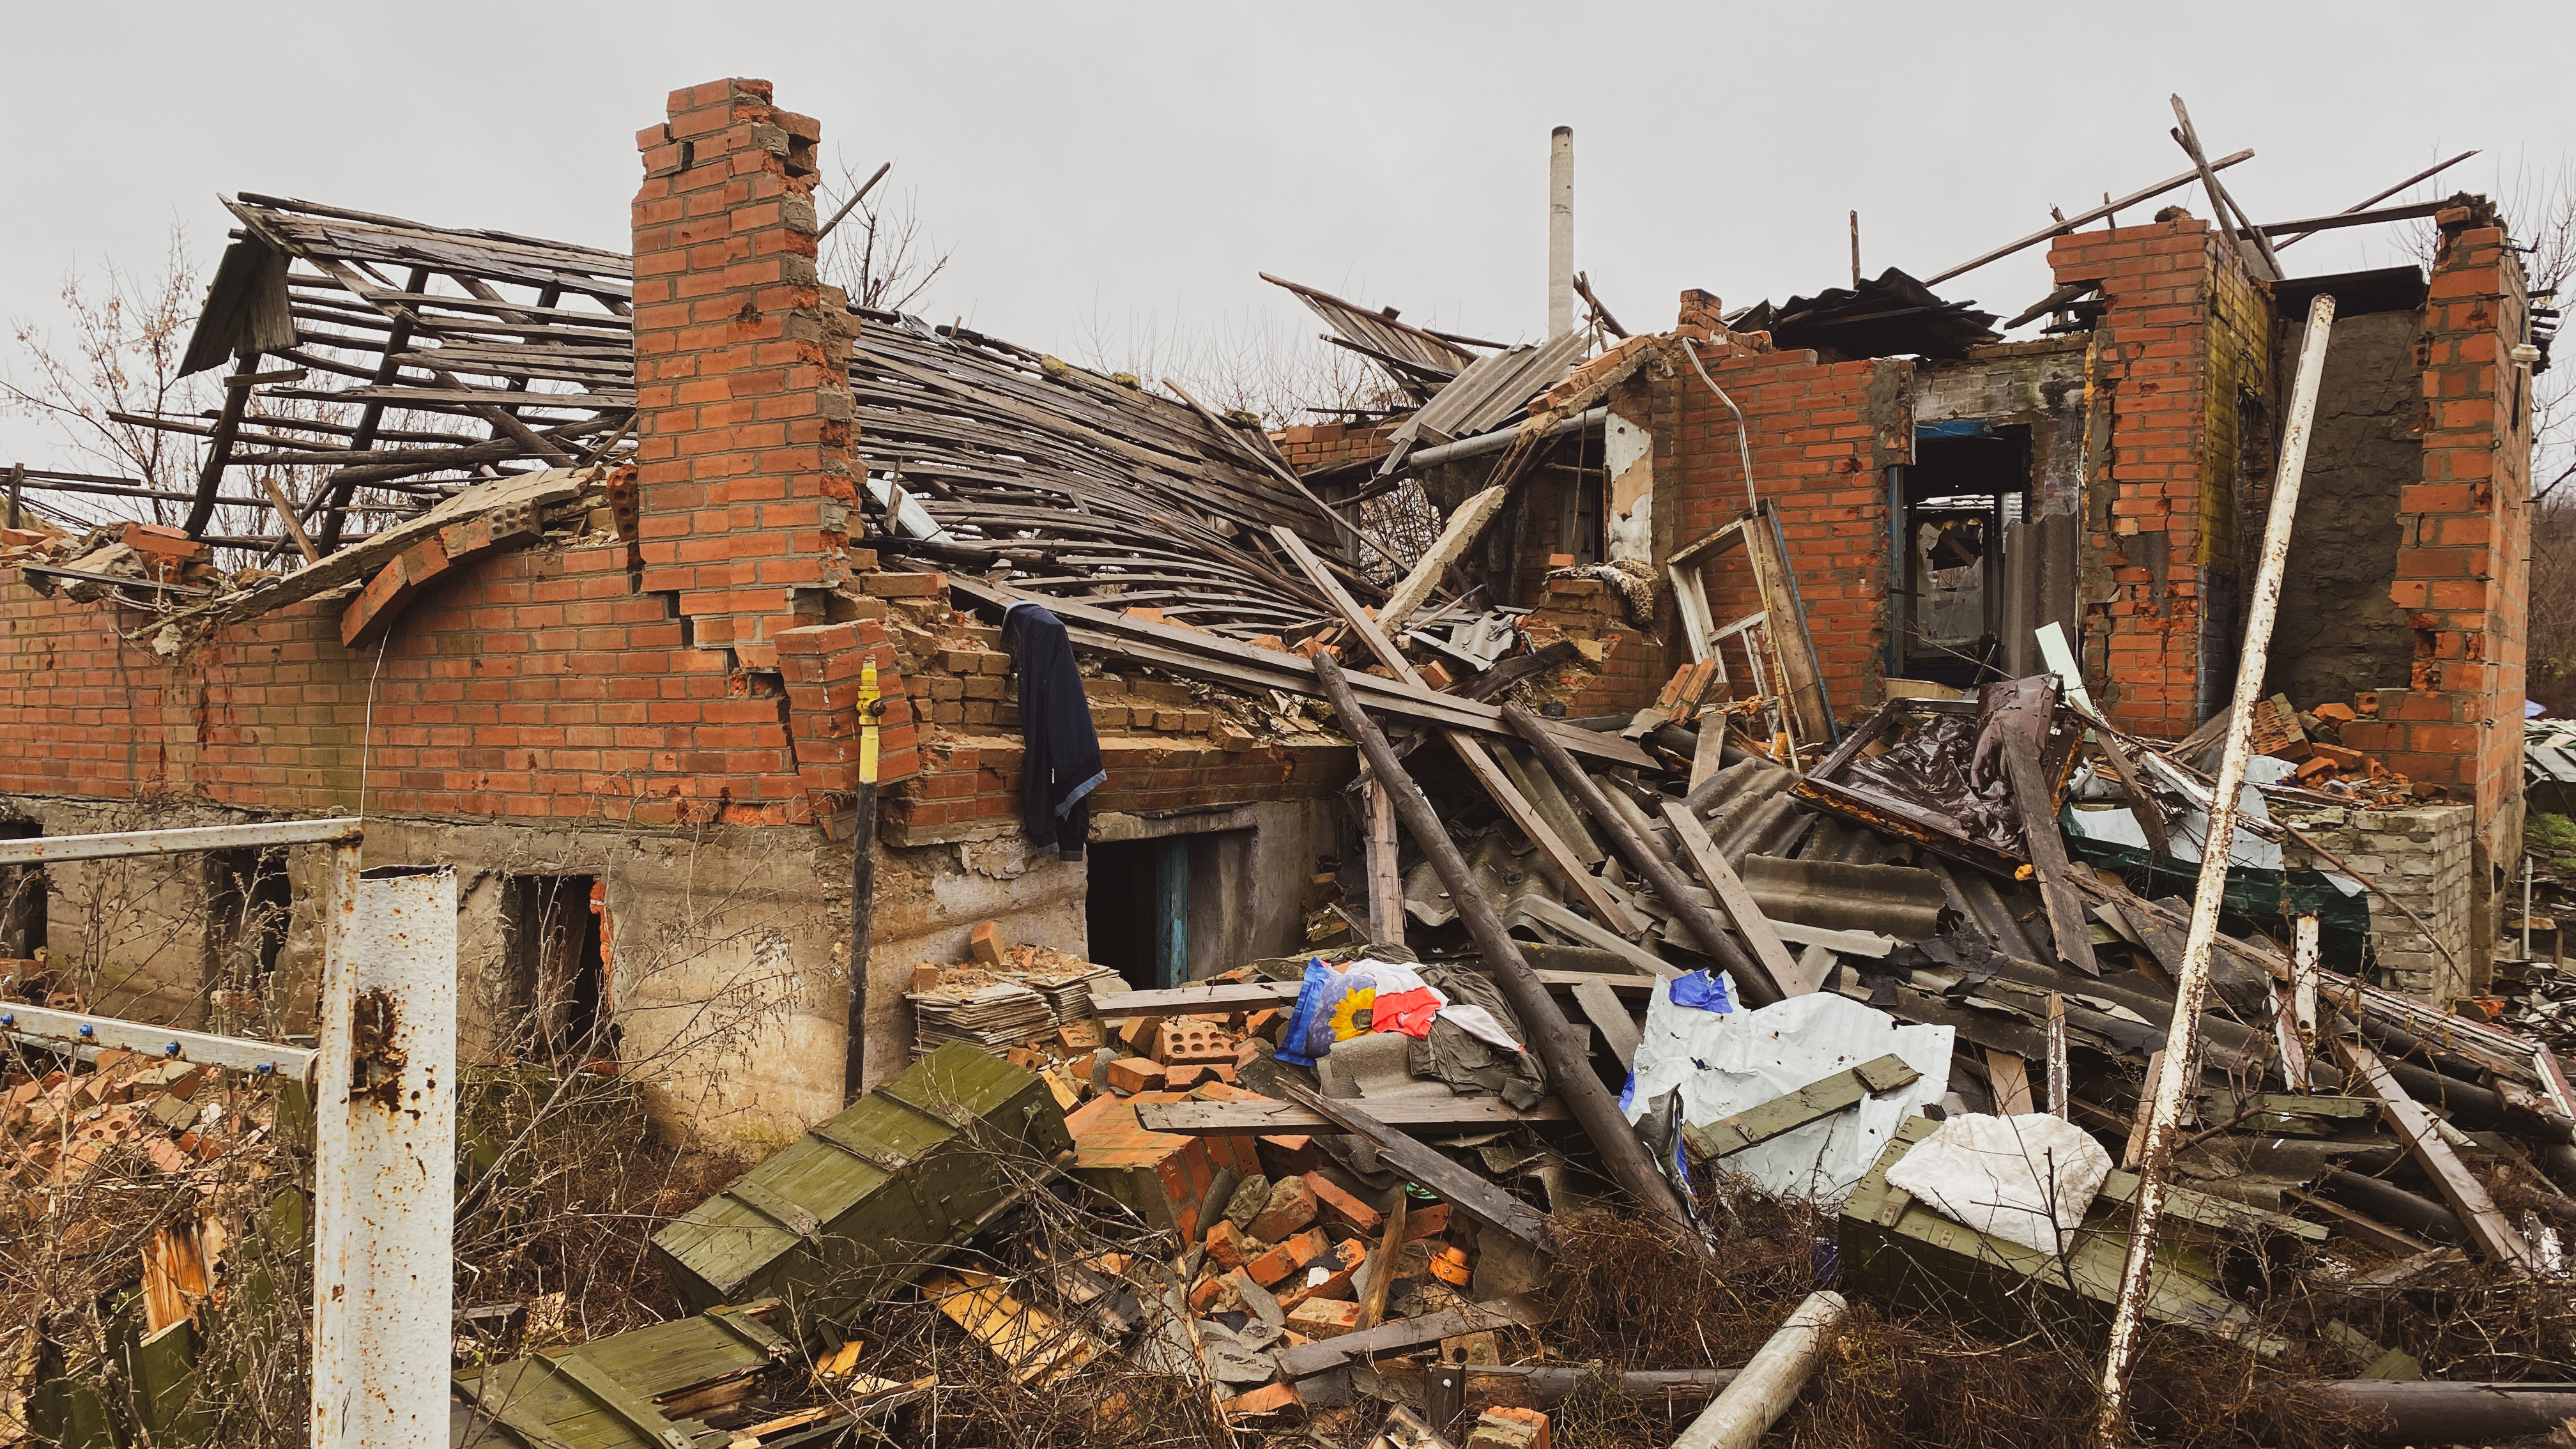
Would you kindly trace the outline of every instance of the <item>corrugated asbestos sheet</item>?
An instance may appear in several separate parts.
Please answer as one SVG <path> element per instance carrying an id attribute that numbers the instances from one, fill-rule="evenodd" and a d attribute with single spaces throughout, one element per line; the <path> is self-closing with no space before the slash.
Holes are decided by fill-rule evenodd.
<path id="1" fill-rule="evenodd" d="M 1261 278 L 1293 293 L 1328 324 L 1349 347 L 1382 363 L 1409 391 L 1448 382 L 1478 360 L 1474 353 L 1427 330 L 1402 323 L 1386 312 L 1366 309 L 1322 291 L 1263 273 Z"/>
<path id="2" fill-rule="evenodd" d="M 1531 398 L 1562 380 L 1584 356 L 1590 335 L 1578 329 L 1536 346 L 1525 346 L 1476 360 L 1390 436 L 1400 446 L 1430 447 L 1487 432 L 1522 414 Z"/>

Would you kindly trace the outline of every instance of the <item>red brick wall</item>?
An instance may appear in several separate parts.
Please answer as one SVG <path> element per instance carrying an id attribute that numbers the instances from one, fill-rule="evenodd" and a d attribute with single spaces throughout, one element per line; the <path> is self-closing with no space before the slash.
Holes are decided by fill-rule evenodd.
<path id="1" fill-rule="evenodd" d="M 2086 483 L 2087 553 L 2107 572 L 2116 597 L 2087 605 L 2083 653 L 2087 683 L 2114 723 L 2157 737 L 2178 738 L 2198 726 L 2205 566 L 2214 547 L 2233 548 L 2232 519 L 2224 536 L 2205 536 L 2210 307 L 2223 243 L 2201 220 L 2182 220 L 2061 236 L 2052 241 L 2050 260 L 2057 282 L 2102 279 L 2107 308 L 2097 328 L 2098 370 L 2110 422 L 2107 445 L 2094 450 Z M 2162 555 L 2161 583 L 2150 554 Z"/>
<path id="2" fill-rule="evenodd" d="M 2481 206 L 2442 213 L 2443 250 L 2433 272 L 2418 355 L 2424 388 L 2422 480 L 2400 494 L 2402 541 L 2391 595 L 2416 633 L 2416 657 L 2408 691 L 2383 691 L 2381 721 L 2363 727 L 2359 737 L 2394 770 L 2447 787 L 2454 799 L 2473 803 L 2493 859 L 2506 860 L 2518 849 L 2529 555 L 2530 379 L 2508 356 L 2526 326 L 2526 279 L 2492 213 Z"/>
<path id="3" fill-rule="evenodd" d="M 1099 742 L 1108 779 L 1092 798 L 1094 813 L 1158 814 L 1329 795 L 1347 784 L 1357 774 L 1357 753 L 1349 744 L 1316 736 L 1307 740 L 1230 745 L 1190 737 L 1104 735 Z M 883 816 L 890 844 L 1017 834 L 1023 814 L 1022 748 L 1015 739 L 951 738 L 924 749 L 924 774 L 885 802 Z"/>
<path id="4" fill-rule="evenodd" d="M 1301 474 L 1343 463 L 1382 456 L 1389 448 L 1385 438 L 1398 424 L 1399 420 L 1295 425 L 1270 434 L 1292 466 Z"/>
<path id="5" fill-rule="evenodd" d="M 1704 365 L 1744 414 L 1757 497 L 1778 501 L 1790 565 L 1796 576 L 1835 717 L 1847 721 L 1879 703 L 1883 687 L 1889 577 L 1886 469 L 1912 460 L 1911 363 L 1900 358 L 1828 363 L 1805 349 L 1715 358 L 1703 349 Z M 1685 362 L 1671 379 L 1657 381 L 1656 505 L 1660 552 L 1668 553 L 1695 541 L 1745 511 L 1745 487 L 1733 416 Z M 1721 561 L 1705 571 L 1712 613 L 1722 624 L 1760 607 L 1748 569 Z M 1730 660 L 1730 676 L 1742 694 L 1744 668 Z"/>
<path id="6" fill-rule="evenodd" d="M 729 650 L 742 668 L 776 668 L 775 632 L 822 621 L 819 594 L 846 576 L 853 428 L 847 366 L 850 321 L 844 297 L 818 284 L 813 192 L 818 122 L 774 107 L 768 81 L 726 79 L 671 93 L 668 121 L 637 134 L 646 174 L 633 203 L 634 321 L 645 590 L 674 594 L 701 647 Z"/>
<path id="7" fill-rule="evenodd" d="M 788 734 L 789 701 L 732 672 L 724 652 L 689 647 L 667 599 L 635 593 L 618 545 L 509 553 L 469 564 L 428 587 L 395 626 L 381 654 L 341 647 L 337 604 L 308 602 L 231 628 L 171 661 L 118 637 L 147 620 L 134 611 L 39 596 L 18 577 L 0 585 L 0 738 L 0 792 L 102 798 L 179 795 L 257 811 L 356 813 L 362 769 L 371 813 L 505 819 L 778 824 L 806 818 Z M 372 751 L 367 750 L 370 683 L 374 689 Z"/>

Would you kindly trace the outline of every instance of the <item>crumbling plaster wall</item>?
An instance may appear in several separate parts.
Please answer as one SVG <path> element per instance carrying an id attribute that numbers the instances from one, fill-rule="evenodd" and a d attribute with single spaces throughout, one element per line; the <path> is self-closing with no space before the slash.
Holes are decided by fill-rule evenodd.
<path id="1" fill-rule="evenodd" d="M 2402 492 L 2422 474 L 2424 449 L 2414 429 L 2422 410 L 2421 377 L 2414 355 L 2421 318 L 2411 310 L 2337 318 L 2331 334 L 2286 565 L 2265 687 L 2304 709 L 2325 702 L 2348 703 L 2358 691 L 2406 688 L 2414 654 L 2414 637 L 2390 595 L 2402 533 L 2398 518 Z M 2296 370 L 2303 319 L 2285 318 L 2284 375 Z"/>
<path id="2" fill-rule="evenodd" d="M 2083 479 L 2086 338 L 2080 336 L 1978 347 L 1966 359 L 1917 362 L 1914 373 L 1913 406 L 1916 426 L 1967 420 L 2028 427 L 2031 440 L 2030 498 L 2025 517 L 2035 518 L 2080 510 Z"/>
<path id="3" fill-rule="evenodd" d="M 205 1027 L 214 954 L 207 858 L 196 854 L 57 864 L 46 868 L 46 955 L 55 990 L 75 990 L 92 1010 L 191 1028 Z M 237 823 L 237 817 L 194 801 L 116 802 L 19 795 L 0 796 L 0 819 L 33 822 L 46 837 Z"/>
<path id="4" fill-rule="evenodd" d="M 968 960 L 968 938 L 978 921 L 992 919 L 1005 942 L 1037 945 L 1081 955 L 1086 941 L 1087 869 L 1083 862 L 1064 862 L 1052 854 L 1032 855 L 1018 834 L 976 840 L 906 847 L 878 845 L 868 972 L 868 1076 L 872 1083 L 900 1072 L 909 1063 L 914 1034 L 913 1011 L 903 998 L 915 965 Z M 839 917 L 846 940 L 847 889 L 843 886 Z"/>

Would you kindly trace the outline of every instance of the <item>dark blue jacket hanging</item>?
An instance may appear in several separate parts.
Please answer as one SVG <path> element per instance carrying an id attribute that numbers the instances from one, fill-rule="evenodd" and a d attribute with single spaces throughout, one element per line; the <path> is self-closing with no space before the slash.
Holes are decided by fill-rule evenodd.
<path id="1" fill-rule="evenodd" d="M 1059 618 L 1039 605 L 1020 602 L 1006 612 L 1003 629 L 1005 647 L 1012 652 L 1024 750 L 1025 831 L 1033 851 L 1055 850 L 1063 860 L 1083 859 L 1089 831 L 1089 796 L 1106 778 L 1092 717 L 1065 626 Z"/>

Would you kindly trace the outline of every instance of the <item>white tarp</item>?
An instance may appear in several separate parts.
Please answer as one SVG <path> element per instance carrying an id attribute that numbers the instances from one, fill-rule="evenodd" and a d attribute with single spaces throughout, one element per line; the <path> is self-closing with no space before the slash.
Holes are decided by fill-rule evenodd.
<path id="1" fill-rule="evenodd" d="M 1841 1202 L 1872 1167 L 1897 1127 L 1924 1105 L 1938 1102 L 1948 1088 L 1954 1032 L 1947 1026 L 1901 1025 L 1889 1014 L 1829 992 L 1798 996 L 1759 1010 L 1719 1013 L 1673 1003 L 1668 979 L 1657 980 L 1624 1102 L 1630 1121 L 1638 1121 L 1665 1092 L 1680 1092 L 1682 1121 L 1701 1126 L 1786 1094 L 1843 1070 L 1893 1052 L 1923 1075 L 1914 1083 L 1726 1158 L 1725 1170 L 1745 1174 L 1771 1192 L 1811 1197 L 1828 1208 Z"/>
<path id="2" fill-rule="evenodd" d="M 1891 1185 L 1973 1230 L 2054 1255 L 2061 1252 L 2112 1168 L 2107 1151 L 2085 1131 L 2048 1113 L 2009 1116 L 1954 1115 L 1895 1164 L 1886 1175 Z"/>

